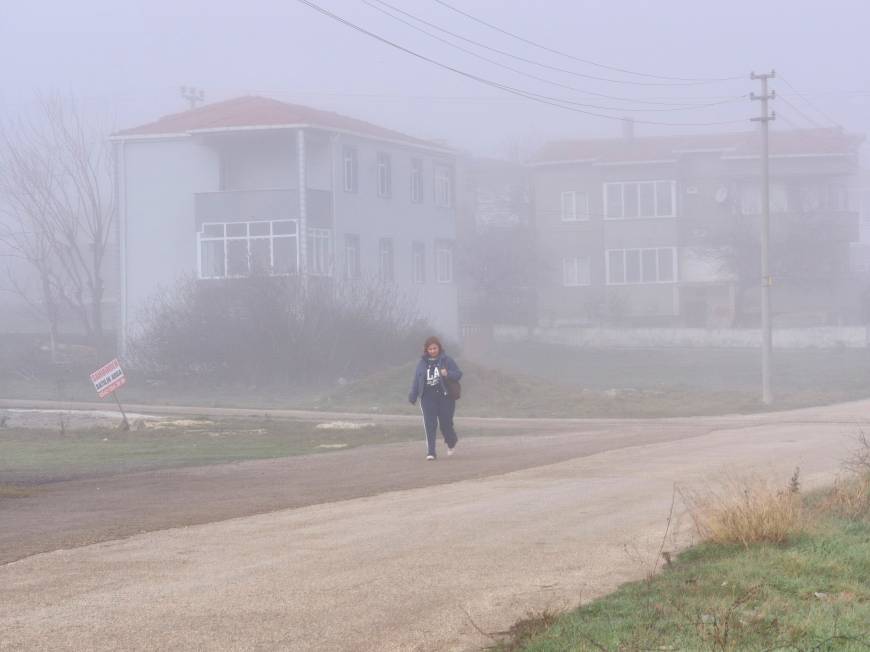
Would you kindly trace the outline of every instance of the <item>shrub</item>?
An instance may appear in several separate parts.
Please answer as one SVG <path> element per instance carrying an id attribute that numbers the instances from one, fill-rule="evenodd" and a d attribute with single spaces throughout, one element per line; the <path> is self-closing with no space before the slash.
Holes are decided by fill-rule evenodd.
<path id="1" fill-rule="evenodd" d="M 799 485 L 796 470 L 787 487 L 775 487 L 770 482 L 754 476 L 728 478 L 720 488 L 691 492 L 685 490 L 681 492 L 697 531 L 705 541 L 722 544 L 740 544 L 747 546 L 757 543 L 783 543 L 803 529 L 802 500 L 797 490 Z"/>
<path id="2" fill-rule="evenodd" d="M 306 287 L 296 278 L 257 277 L 213 282 L 185 279 L 172 289 L 154 297 L 143 314 L 140 330 L 130 344 L 130 358 L 133 365 L 158 376 L 196 375 L 256 385 L 273 382 L 307 384 L 313 381 L 365 375 L 386 365 L 403 363 L 418 352 L 427 331 L 413 305 L 391 286 L 364 282 L 343 285 L 323 279 L 312 279 Z"/>

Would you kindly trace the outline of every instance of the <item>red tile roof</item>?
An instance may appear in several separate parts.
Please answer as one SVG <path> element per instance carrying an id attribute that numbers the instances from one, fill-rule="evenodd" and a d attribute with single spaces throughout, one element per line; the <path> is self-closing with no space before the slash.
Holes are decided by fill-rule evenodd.
<path id="1" fill-rule="evenodd" d="M 677 136 L 574 140 L 555 141 L 544 145 L 532 159 L 531 163 L 549 163 L 590 159 L 601 163 L 673 159 L 685 150 L 723 150 L 724 156 L 749 156 L 758 155 L 760 151 L 760 139 L 757 131 Z M 847 133 L 837 129 L 808 129 L 804 130 L 770 132 L 770 151 L 772 155 L 823 154 L 844 154 L 855 153 L 863 140 L 863 136 Z"/>
<path id="2" fill-rule="evenodd" d="M 248 96 L 206 105 L 190 110 L 164 116 L 153 122 L 117 132 L 114 136 L 120 138 L 160 135 L 178 135 L 213 129 L 235 129 L 265 127 L 278 127 L 286 125 L 303 125 L 351 132 L 379 139 L 394 140 L 429 147 L 446 148 L 440 145 L 350 117 L 301 105 L 291 104 L 265 97 Z"/>

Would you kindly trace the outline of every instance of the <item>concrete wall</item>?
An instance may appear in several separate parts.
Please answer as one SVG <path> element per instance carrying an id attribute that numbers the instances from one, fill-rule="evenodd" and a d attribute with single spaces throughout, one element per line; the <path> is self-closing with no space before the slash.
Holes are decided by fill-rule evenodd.
<path id="1" fill-rule="evenodd" d="M 543 324 L 567 320 L 579 323 L 631 317 L 626 325 L 698 324 L 700 311 L 708 314 L 707 327 L 730 321 L 722 312 L 723 303 L 717 288 L 708 300 L 695 286 L 691 291 L 691 301 L 683 301 L 679 295 L 686 288 L 699 285 L 720 286 L 733 280 L 727 268 L 729 261 L 722 247 L 738 228 L 754 236 L 760 229 L 758 216 L 747 216 L 740 213 L 740 196 L 744 186 L 757 183 L 759 159 L 723 157 L 721 151 L 677 154 L 674 161 L 609 165 L 583 161 L 532 168 L 539 253 L 543 263 L 539 310 Z M 845 210 L 792 211 L 776 215 L 770 232 L 775 244 L 785 242 L 785 234 L 817 233 L 826 240 L 808 263 L 820 278 L 830 276 L 849 255 L 849 242 L 859 238 L 857 205 Z M 606 286 L 606 250 L 674 246 L 678 256 L 678 281 L 667 292 L 658 284 Z M 604 183 L 610 182 L 675 180 L 675 218 L 605 219 Z M 772 158 L 771 167 L 773 186 L 785 188 L 793 209 L 800 205 L 798 188 L 830 183 L 852 187 L 856 181 L 855 157 Z M 587 287 L 562 287 L 561 260 L 567 257 L 589 258 L 591 279 Z M 578 221 L 561 221 L 561 192 L 574 190 L 588 194 L 588 219 Z M 825 323 L 854 318 L 855 302 L 847 296 L 843 302 L 815 301 Z M 806 308 L 799 300 L 788 304 L 781 298 L 778 309 L 783 313 L 806 314 Z M 841 275 L 828 284 L 844 286 L 848 280 Z M 683 314 L 683 305 L 694 305 L 691 318 Z M 699 311 L 695 305 L 706 301 L 706 309 Z M 810 326 L 819 320 L 803 320 L 801 324 Z M 779 288 L 787 285 L 787 279 L 779 279 Z M 831 294 L 842 297 L 840 289 Z"/>
<path id="2" fill-rule="evenodd" d="M 222 190 L 292 189 L 298 186 L 298 171 L 295 132 L 271 132 L 251 132 L 243 135 L 235 134 L 221 138 L 217 147 L 220 153 L 222 168 Z"/>
<path id="3" fill-rule="evenodd" d="M 762 345 L 760 331 L 752 329 L 724 329 L 718 330 L 683 328 L 637 329 L 573 328 L 538 328 L 531 330 L 520 327 L 499 326 L 494 329 L 493 335 L 496 341 L 503 342 L 530 340 L 576 347 L 603 348 L 655 348 L 678 347 L 758 348 Z M 810 328 L 775 329 L 773 335 L 774 347 L 784 349 L 819 348 L 866 348 L 870 342 L 870 333 L 866 327 L 820 327 Z"/>
<path id="4" fill-rule="evenodd" d="M 195 194 L 225 190 L 253 190 L 298 187 L 296 132 L 224 134 L 209 137 L 133 141 L 118 145 L 124 159 L 121 172 L 122 214 L 125 218 L 127 322 L 131 328 L 148 299 L 162 287 L 171 287 L 181 276 L 197 273 Z M 347 233 L 360 236 L 362 276 L 377 277 L 379 238 L 393 239 L 395 279 L 402 292 L 413 299 L 442 335 L 458 337 L 457 295 L 455 283 L 437 283 L 435 271 L 435 241 L 455 241 L 456 209 L 435 206 L 433 195 L 434 177 L 433 152 L 343 135 L 337 136 L 310 130 L 306 132 L 307 187 L 330 192 L 336 183 L 333 213 L 335 274 L 340 277 L 344 269 L 344 240 Z M 359 171 L 358 193 L 343 192 L 341 150 L 345 144 L 357 147 Z M 379 198 L 377 191 L 377 152 L 389 153 L 392 166 L 392 196 Z M 412 156 L 424 160 L 423 203 L 410 202 L 410 164 Z M 426 245 L 426 284 L 412 283 L 412 245 L 416 241 Z M 330 226 L 315 219 L 311 226 Z M 451 157 L 439 159 L 452 164 Z"/>
<path id="5" fill-rule="evenodd" d="M 391 238 L 393 242 L 395 280 L 401 291 L 415 301 L 424 315 L 431 320 L 438 332 L 448 337 L 458 337 L 458 308 L 456 283 L 442 284 L 435 281 L 435 242 L 439 240 L 454 242 L 456 237 L 456 209 L 436 206 L 433 198 L 435 161 L 454 164 L 452 157 L 440 157 L 429 151 L 363 139 L 348 135 L 339 135 L 332 142 L 334 171 L 337 187 L 335 193 L 335 252 L 336 274 L 342 274 L 344 269 L 344 235 L 358 235 L 360 239 L 362 276 L 370 278 L 377 277 L 379 242 L 380 238 Z M 342 151 L 344 146 L 356 147 L 358 166 L 358 192 L 343 191 Z M 379 197 L 377 190 L 377 159 L 379 151 L 391 156 L 392 192 L 390 197 Z M 414 284 L 412 276 L 412 247 L 414 242 L 424 243 L 426 256 L 426 284 Z M 411 203 L 410 178 L 412 157 L 423 161 L 423 203 Z M 454 196 L 457 189 L 454 178 Z"/>
<path id="6" fill-rule="evenodd" d="M 216 191 L 219 185 L 219 157 L 215 150 L 188 138 L 130 142 L 118 145 L 122 152 L 120 208 L 124 235 L 126 315 L 129 331 L 134 329 L 141 310 L 158 289 L 171 287 L 182 276 L 196 274 L 196 239 L 194 193 Z"/>

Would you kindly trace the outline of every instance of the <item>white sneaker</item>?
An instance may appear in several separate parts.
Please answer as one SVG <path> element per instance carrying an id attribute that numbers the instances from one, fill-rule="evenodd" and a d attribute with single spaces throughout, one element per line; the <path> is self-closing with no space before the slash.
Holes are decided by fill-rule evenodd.
<path id="1" fill-rule="evenodd" d="M 436 459 L 434 455 L 427 455 L 426 459 L 429 461 L 432 461 Z"/>
<path id="2" fill-rule="evenodd" d="M 455 447 L 451 448 L 448 448 L 447 453 L 448 456 L 452 456 L 453 455 L 455 451 Z"/>

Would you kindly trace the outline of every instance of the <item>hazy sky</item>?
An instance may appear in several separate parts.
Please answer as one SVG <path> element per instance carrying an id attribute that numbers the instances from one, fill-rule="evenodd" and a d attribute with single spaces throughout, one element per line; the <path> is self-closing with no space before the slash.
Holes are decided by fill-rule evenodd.
<path id="1" fill-rule="evenodd" d="M 186 107 L 177 88 L 188 83 L 204 89 L 210 102 L 245 94 L 259 94 L 343 112 L 423 137 L 441 138 L 479 153 L 504 154 L 513 142 L 526 149 L 544 140 L 560 137 L 618 135 L 621 123 L 533 103 L 442 70 L 353 31 L 292 0 L 140 0 L 0 1 L 0 112 L 24 111 L 36 89 L 74 92 L 113 117 L 117 127 L 131 126 Z M 582 95 L 589 92 L 653 101 L 701 102 L 704 98 L 732 98 L 758 89 L 747 74 L 774 67 L 818 108 L 811 108 L 780 80 L 773 85 L 806 115 L 778 99 L 779 128 L 835 121 L 854 131 L 870 131 L 870 4 L 864 0 L 815 1 L 582 0 L 538 1 L 451 0 L 451 4 L 514 33 L 582 58 L 651 74 L 684 77 L 742 77 L 731 82 L 688 86 L 645 86 L 594 81 L 580 74 L 646 82 L 648 78 L 617 73 L 544 52 L 493 31 L 430 0 L 389 0 L 393 5 L 470 38 L 547 65 L 568 69 L 576 74 L 558 72 L 477 49 L 480 54 L 578 91 L 546 84 L 494 66 L 411 29 L 357 0 L 319 0 L 319 4 L 354 22 L 429 57 L 488 79 L 543 95 L 617 108 L 595 112 L 667 122 L 743 121 L 758 110 L 758 105 L 742 99 L 719 107 L 663 112 L 633 112 L 628 109 L 661 106 Z M 744 128 L 742 123 L 728 126 L 671 128 L 638 125 L 638 134 Z"/>

